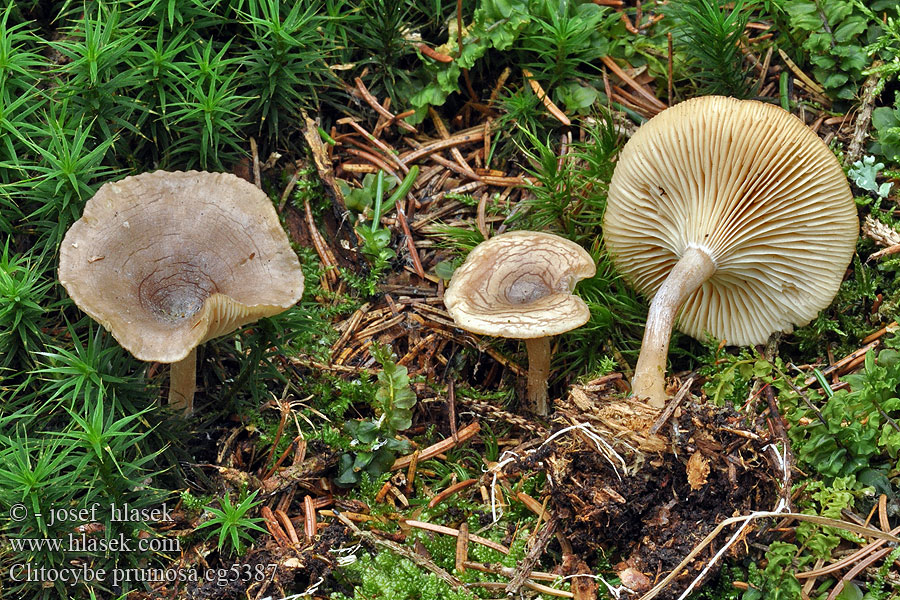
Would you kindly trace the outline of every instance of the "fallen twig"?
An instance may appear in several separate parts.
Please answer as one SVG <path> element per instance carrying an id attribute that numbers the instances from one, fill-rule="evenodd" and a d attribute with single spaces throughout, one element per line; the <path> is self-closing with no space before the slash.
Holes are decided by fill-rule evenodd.
<path id="1" fill-rule="evenodd" d="M 668 403 L 660 415 L 651 427 L 649 431 L 650 435 L 655 435 L 675 411 L 685 397 L 687 396 L 694 381 L 694 377 L 690 377 L 687 381 L 684 382 L 677 392 L 672 401 Z"/>
<path id="2" fill-rule="evenodd" d="M 814 96 L 815 100 L 824 106 L 831 106 L 831 101 L 824 94 L 824 89 L 814 81 L 796 65 L 782 49 L 778 48 L 779 55 L 787 66 L 794 74 L 808 91 Z"/>
<path id="3" fill-rule="evenodd" d="M 310 495 L 306 495 L 304 498 L 304 531 L 308 541 L 312 541 L 317 533 L 317 524 L 314 501 Z"/>
<path id="4" fill-rule="evenodd" d="M 354 81 L 361 96 L 377 113 L 388 119 L 391 123 L 396 122 L 402 128 L 413 133 L 417 132 L 416 128 L 402 120 L 383 107 L 372 94 L 368 91 L 361 78 L 357 77 Z"/>
<path id="5" fill-rule="evenodd" d="M 476 421 L 459 430 L 455 439 L 451 437 L 443 440 L 418 452 L 418 456 L 417 460 L 421 462 L 443 453 L 473 437 L 480 429 L 480 424 Z M 408 466 L 413 459 L 412 454 L 395 460 L 391 468 L 392 471 L 401 469 Z"/>
<path id="6" fill-rule="evenodd" d="M 450 486 L 432 498 L 428 504 L 428 508 L 433 508 L 444 500 L 464 489 L 474 484 L 479 480 L 473 478 L 464 480 Z"/>
<path id="7" fill-rule="evenodd" d="M 290 540 L 278 522 L 272 510 L 268 506 L 264 506 L 260 509 L 260 513 L 264 521 L 266 528 L 272 536 L 280 545 L 285 547 L 290 546 Z"/>
<path id="8" fill-rule="evenodd" d="M 534 78 L 532 73 L 528 70 L 523 68 L 522 71 L 527 81 L 535 94 L 541 101 L 550 113 L 565 126 L 571 126 L 571 121 L 564 112 L 555 105 L 544 90 L 538 81 Z"/>
<path id="9" fill-rule="evenodd" d="M 869 134 L 871 119 L 875 103 L 880 92 L 883 87 L 880 73 L 876 72 L 869 75 L 863 85 L 859 109 L 854 126 L 854 131 L 848 146 L 845 158 L 845 164 L 852 164 L 861 158 L 863 145 Z M 882 62 L 877 60 L 873 63 L 872 68 L 879 66 Z"/>
<path id="10" fill-rule="evenodd" d="M 304 201 L 304 214 L 306 223 L 315 249 L 324 267 L 324 278 L 332 285 L 336 285 L 338 280 L 336 265 L 336 260 L 325 242 L 314 221 L 311 208 L 308 199 Z"/>
<path id="11" fill-rule="evenodd" d="M 505 591 L 508 596 L 515 597 L 528 578 L 532 569 L 545 550 L 547 545 L 556 529 L 558 523 L 555 516 L 551 516 L 544 526 L 535 538 L 533 544 L 524 558 L 517 567 L 515 573 L 506 587 Z"/>
<path id="12" fill-rule="evenodd" d="M 601 60 L 615 75 L 644 98 L 647 102 L 659 112 L 667 107 L 664 103 L 657 98 L 644 87 L 638 83 L 620 68 L 610 56 L 602 56 Z"/>
<path id="13" fill-rule="evenodd" d="M 254 137 L 250 136 L 250 143 L 252 159 L 252 165 L 254 180 L 254 184 L 260 189 L 262 189 L 262 184 L 261 180 L 260 167 L 257 143 Z"/>
<path id="14" fill-rule="evenodd" d="M 898 327 L 897 321 L 892 321 L 874 333 L 870 334 L 863 338 L 863 344 L 867 344 L 876 340 L 882 336 L 887 333 L 892 333 L 896 331 Z"/>
<path id="15" fill-rule="evenodd" d="M 432 59 L 445 64 L 453 62 L 453 57 L 445 54 L 440 53 L 431 48 L 424 43 L 419 43 L 415 46 L 422 54 Z"/>
<path id="16" fill-rule="evenodd" d="M 877 338 L 871 342 L 867 344 L 825 368 L 820 371 L 825 377 L 833 372 L 840 373 L 849 367 L 858 365 L 860 360 L 864 360 L 865 356 L 868 351 L 877 347 L 881 343 Z M 805 385 L 810 385 L 816 381 L 816 377 L 812 376 L 807 378 L 804 382 Z"/>
<path id="17" fill-rule="evenodd" d="M 458 572 L 462 573 L 465 571 L 465 567 L 468 557 L 468 547 L 469 539 L 468 522 L 464 521 L 459 525 L 459 534 L 457 537 L 457 542 L 455 552 L 455 567 Z"/>
<path id="18" fill-rule="evenodd" d="M 402 522 L 416 528 L 457 537 L 460 533 L 458 529 L 443 526 L 416 520 L 411 520 L 407 519 Z M 483 537 L 472 534 L 469 534 L 469 541 L 491 548 L 505 555 L 509 554 L 509 549 L 498 543 Z"/>
<path id="19" fill-rule="evenodd" d="M 482 129 L 469 133 L 458 133 L 453 137 L 436 141 L 425 145 L 420 148 L 401 156 L 400 159 L 404 164 L 409 164 L 429 155 L 442 150 L 453 147 L 483 140 L 484 131 Z"/>

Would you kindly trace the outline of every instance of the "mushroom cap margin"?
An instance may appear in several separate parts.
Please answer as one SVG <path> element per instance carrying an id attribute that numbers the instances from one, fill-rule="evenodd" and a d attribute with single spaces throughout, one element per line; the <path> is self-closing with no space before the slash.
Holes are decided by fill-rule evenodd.
<path id="1" fill-rule="evenodd" d="M 652 298 L 685 249 L 695 245 L 708 251 L 718 269 L 684 304 L 677 322 L 678 329 L 700 340 L 707 332 L 734 345 L 761 344 L 775 331 L 790 332 L 794 327 L 806 324 L 831 303 L 854 252 L 858 233 L 858 218 L 847 180 L 834 154 L 805 124 L 782 108 L 756 101 L 710 96 L 688 100 L 660 113 L 642 126 L 623 149 L 610 186 L 603 236 L 616 267 L 639 291 Z"/>
<path id="2" fill-rule="evenodd" d="M 591 317 L 586 303 L 572 292 L 577 282 L 596 274 L 596 266 L 590 254 L 579 245 L 557 235 L 540 232 L 514 231 L 495 236 L 473 248 L 463 264 L 454 273 L 444 295 L 444 303 L 458 327 L 474 333 L 517 339 L 529 339 L 560 334 L 583 325 Z"/>
<path id="3" fill-rule="evenodd" d="M 119 343 L 141 361 L 178 362 L 197 345 L 265 316 L 272 316 L 290 308 L 302 297 L 304 282 L 299 262 L 266 194 L 248 182 L 228 173 L 155 171 L 104 184 L 86 204 L 83 215 L 67 232 L 60 249 L 59 280 L 78 306 L 110 332 Z"/>

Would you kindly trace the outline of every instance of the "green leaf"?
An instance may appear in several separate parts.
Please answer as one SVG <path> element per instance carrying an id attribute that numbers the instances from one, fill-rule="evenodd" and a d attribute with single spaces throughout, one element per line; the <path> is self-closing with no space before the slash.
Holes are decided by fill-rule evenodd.
<path id="1" fill-rule="evenodd" d="M 394 453 L 384 447 L 375 452 L 365 470 L 371 476 L 375 478 L 389 471 L 395 459 Z"/>
<path id="2" fill-rule="evenodd" d="M 863 592 L 856 584 L 851 581 L 844 582 L 844 586 L 840 594 L 839 593 L 835 600 L 862 600 L 864 596 Z"/>
<path id="3" fill-rule="evenodd" d="M 849 79 L 849 75 L 845 73 L 841 72 L 835 72 L 830 75 L 823 81 L 823 85 L 827 88 L 838 88 L 846 83 Z"/>
<path id="4" fill-rule="evenodd" d="M 557 87 L 555 91 L 557 98 L 571 111 L 577 112 L 591 107 L 599 96 L 599 91 L 592 87 L 573 82 Z"/>
<path id="5" fill-rule="evenodd" d="M 866 29 L 867 25 L 866 20 L 862 17 L 858 16 L 854 16 L 843 21 L 833 32 L 834 38 L 837 43 L 845 43 L 856 37 Z"/>
<path id="6" fill-rule="evenodd" d="M 437 263 L 434 269 L 435 273 L 440 279 L 449 280 L 459 265 L 459 261 L 452 261 L 444 260 Z"/>
<path id="7" fill-rule="evenodd" d="M 345 453 L 341 455 L 339 465 L 338 467 L 339 475 L 335 480 L 338 485 L 348 487 L 357 484 L 359 481 L 359 476 L 353 469 L 354 458 L 352 454 Z"/>

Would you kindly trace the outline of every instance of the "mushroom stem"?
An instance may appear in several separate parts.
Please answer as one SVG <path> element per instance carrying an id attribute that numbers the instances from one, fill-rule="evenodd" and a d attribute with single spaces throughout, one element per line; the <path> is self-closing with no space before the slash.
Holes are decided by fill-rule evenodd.
<path id="1" fill-rule="evenodd" d="M 640 353 L 632 383 L 633 394 L 640 398 L 647 398 L 650 405 L 660 409 L 666 404 L 665 374 L 670 337 L 675 318 L 687 298 L 715 273 L 717 266 L 707 251 L 699 247 L 692 246 L 685 251 L 654 296 L 649 311 Z"/>
<path id="2" fill-rule="evenodd" d="M 168 403 L 172 409 L 184 409 L 185 417 L 193 413 L 193 400 L 196 389 L 196 346 L 189 353 L 185 358 L 180 361 L 171 364 Z"/>
<path id="3" fill-rule="evenodd" d="M 544 416 L 549 413 L 548 390 L 548 381 L 550 369 L 550 358 L 551 354 L 550 341 L 550 336 L 535 338 L 525 339 L 526 348 L 529 364 L 527 379 L 527 394 L 528 410 L 535 415 Z"/>

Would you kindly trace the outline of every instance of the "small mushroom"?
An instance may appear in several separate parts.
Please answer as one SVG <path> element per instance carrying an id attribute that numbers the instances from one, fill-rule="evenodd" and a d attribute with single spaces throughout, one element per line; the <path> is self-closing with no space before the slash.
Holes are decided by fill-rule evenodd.
<path id="1" fill-rule="evenodd" d="M 777 106 L 754 101 L 711 96 L 692 99 L 663 111 L 642 126 L 624 147 L 613 175 L 604 222 L 604 238 L 615 265 L 639 291 L 653 298 L 632 386 L 634 394 L 660 408 L 666 401 L 664 379 L 670 334 L 677 315 L 680 330 L 696 338 L 709 334 L 735 345 L 763 344 L 772 332 L 790 332 L 794 326 L 806 324 L 832 302 L 854 252 L 858 231 L 857 213 L 845 175 L 832 152 L 803 122 Z"/>
<path id="2" fill-rule="evenodd" d="M 454 273 L 444 295 L 444 302 L 451 316 L 460 328 L 480 334 L 525 340 L 529 363 L 527 387 L 528 406 L 533 413 L 544 416 L 548 413 L 547 381 L 550 369 L 550 337 L 581 326 L 590 318 L 589 309 L 583 300 L 572 294 L 577 281 L 595 275 L 596 267 L 590 254 L 577 244 L 553 234 L 525 231 L 514 231 L 496 236 L 480 244 L 470 252 L 465 262 Z"/>
<path id="3" fill-rule="evenodd" d="M 229 173 L 156 171 L 104 184 L 86 204 L 83 215 L 68 231 L 61 245 L 59 279 L 77 305 L 109 331 L 124 348 L 140 360 L 171 363 L 169 403 L 191 414 L 196 383 L 196 347 L 210 339 L 224 335 L 245 324 L 286 311 L 302 297 L 304 282 L 299 262 L 266 194 L 251 184 Z"/>

